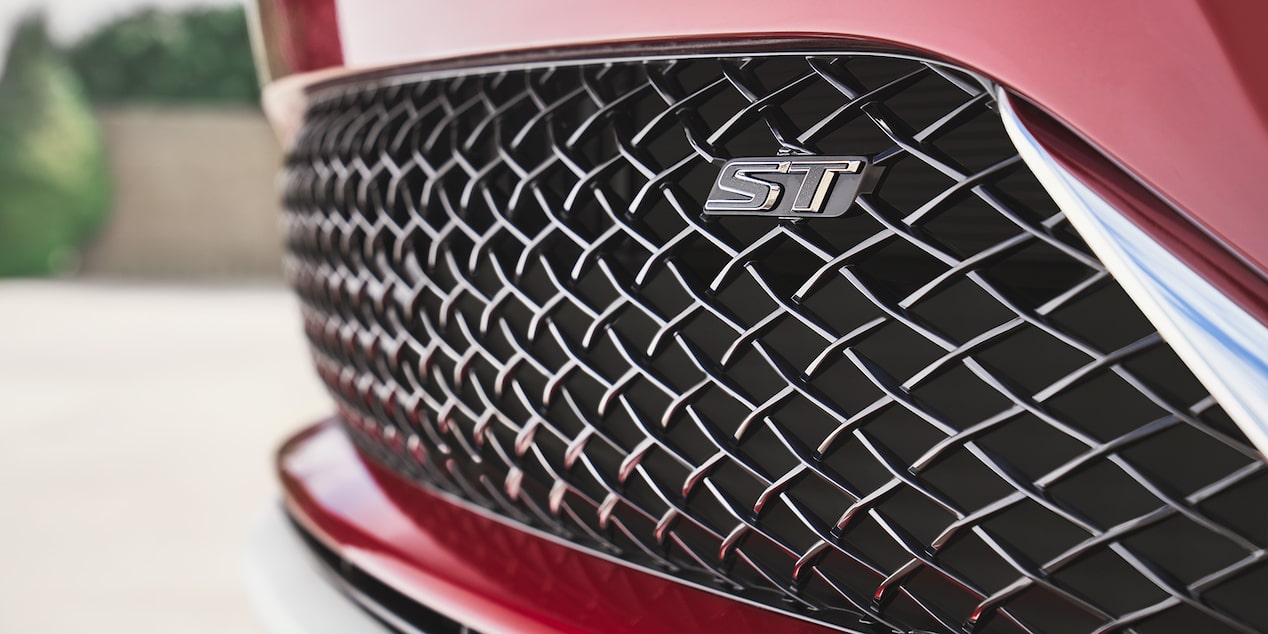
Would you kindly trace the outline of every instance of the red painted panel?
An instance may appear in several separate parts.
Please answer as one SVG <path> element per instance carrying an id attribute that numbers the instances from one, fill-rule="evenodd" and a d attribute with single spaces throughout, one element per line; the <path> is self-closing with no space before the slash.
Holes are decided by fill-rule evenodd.
<path id="1" fill-rule="evenodd" d="M 827 633 L 825 628 L 605 560 L 514 527 L 419 488 L 373 462 L 361 458 L 338 424 L 327 420 L 287 442 L 279 456 L 279 468 L 288 506 L 297 519 L 353 564 L 426 605 L 482 632 L 643 634 L 715 631 L 731 634 L 796 633 Z"/>
<path id="2" fill-rule="evenodd" d="M 269 75 L 278 78 L 294 73 L 301 73 L 339 66 L 344 63 L 343 48 L 339 34 L 339 24 L 334 0 L 257 0 L 256 10 L 265 49 L 263 53 Z"/>

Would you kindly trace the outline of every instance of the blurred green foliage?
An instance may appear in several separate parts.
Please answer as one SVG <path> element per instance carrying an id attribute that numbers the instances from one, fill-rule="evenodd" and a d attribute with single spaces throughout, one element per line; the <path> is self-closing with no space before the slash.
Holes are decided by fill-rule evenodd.
<path id="1" fill-rule="evenodd" d="M 77 260 L 77 250 L 100 225 L 109 209 L 110 188 L 101 134 L 77 76 L 49 38 L 43 18 L 31 17 L 20 23 L 15 32 L 0 81 L 0 275 L 36 275 L 61 272 L 72 268 Z"/>
<path id="2" fill-rule="evenodd" d="M 109 23 L 63 51 L 51 42 L 42 16 L 25 18 L 15 30 L 0 80 L 0 276 L 51 274 L 75 268 L 79 250 L 103 222 L 110 208 L 111 189 L 102 137 L 90 105 L 167 104 L 257 105 L 259 96 L 244 11 L 241 7 L 193 9 L 179 12 L 143 11 Z"/>
<path id="3" fill-rule="evenodd" d="M 192 9 L 179 12 L 145 10 L 108 24 L 71 47 L 69 57 L 72 65 L 80 75 L 92 100 L 98 104 L 142 103 L 258 104 L 259 94 L 245 15 L 242 7 Z"/>

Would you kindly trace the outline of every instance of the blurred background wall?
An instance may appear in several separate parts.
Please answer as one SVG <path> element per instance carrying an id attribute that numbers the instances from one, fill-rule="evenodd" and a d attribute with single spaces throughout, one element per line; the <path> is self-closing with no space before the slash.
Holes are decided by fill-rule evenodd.
<path id="1" fill-rule="evenodd" d="M 278 278 L 280 269 L 280 242 L 274 173 L 281 156 L 260 111 L 245 14 L 240 4 L 157 8 L 144 3 L 107 0 L 117 10 L 71 36 L 55 36 L 57 29 L 37 6 L 16 15 L 0 78 L 0 276 L 80 275 L 137 279 Z"/>
<path id="2" fill-rule="evenodd" d="M 278 147 L 258 110 L 241 108 L 119 106 L 98 110 L 114 192 L 112 211 L 98 235 L 86 243 L 82 261 L 82 274 L 95 276 L 163 278 L 269 278 L 279 276 L 281 257 L 275 182 L 272 175 L 281 159 Z"/>

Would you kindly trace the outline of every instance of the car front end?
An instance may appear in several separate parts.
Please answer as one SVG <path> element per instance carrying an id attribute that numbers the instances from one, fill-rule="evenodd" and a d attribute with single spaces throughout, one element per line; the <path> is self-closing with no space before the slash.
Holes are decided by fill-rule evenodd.
<path id="1" fill-rule="evenodd" d="M 263 0 L 256 5 L 257 57 L 269 76 L 264 106 L 287 152 L 281 179 L 288 276 L 298 295 L 317 373 L 335 400 L 334 415 L 289 440 L 277 457 L 283 503 L 265 515 L 252 550 L 252 593 L 277 631 L 528 632 L 1266 632 L 1268 449 L 1268 225 L 1259 208 L 1268 158 L 1268 80 L 1259 68 L 1266 46 L 1252 29 L 1268 15 L 1259 5 L 1179 0 L 1145 8 L 1135 3 L 756 2 L 528 3 L 482 0 L 464 4 Z"/>

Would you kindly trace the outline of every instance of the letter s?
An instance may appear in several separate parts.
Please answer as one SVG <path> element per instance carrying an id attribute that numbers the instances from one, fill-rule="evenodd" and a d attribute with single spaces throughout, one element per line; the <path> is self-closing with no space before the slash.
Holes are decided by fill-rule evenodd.
<path id="1" fill-rule="evenodd" d="M 716 183 L 716 189 L 742 197 L 718 199 L 711 196 L 704 206 L 706 211 L 767 211 L 775 207 L 782 189 L 780 184 L 750 176 L 754 172 L 782 172 L 780 162 L 731 162 L 725 166 Z"/>

